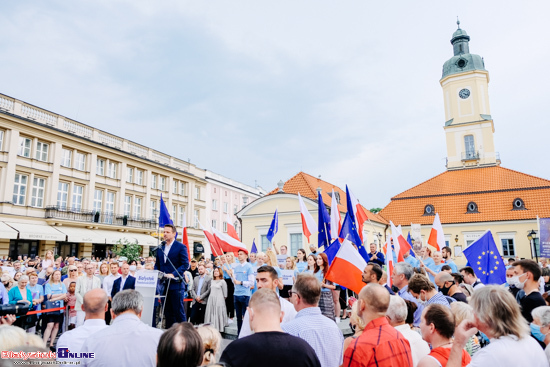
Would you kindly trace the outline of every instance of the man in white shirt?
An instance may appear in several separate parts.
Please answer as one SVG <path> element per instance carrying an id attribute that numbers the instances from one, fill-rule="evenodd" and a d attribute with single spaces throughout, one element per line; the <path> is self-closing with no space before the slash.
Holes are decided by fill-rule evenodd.
<path id="1" fill-rule="evenodd" d="M 405 323 L 408 312 L 405 301 L 401 297 L 392 295 L 390 298 L 390 303 L 386 314 L 389 324 L 397 330 L 409 341 L 412 354 L 413 366 L 416 367 L 418 363 L 422 358 L 430 353 L 430 348 L 427 342 L 422 339 L 421 335 L 417 332 L 412 330 L 410 326 Z"/>
<path id="2" fill-rule="evenodd" d="M 472 286 L 474 290 L 476 290 L 485 286 L 477 277 L 472 267 L 468 266 L 466 266 L 460 270 L 460 272 L 464 279 L 464 282 Z"/>
<path id="3" fill-rule="evenodd" d="M 65 351 L 60 351 L 61 348 L 65 348 L 71 353 L 80 353 L 83 345 L 86 339 L 93 334 L 107 327 L 104 318 L 107 307 L 107 295 L 103 289 L 93 289 L 85 294 L 82 308 L 85 313 L 86 320 L 81 327 L 68 331 L 61 335 L 56 346 L 58 353 L 58 362 L 62 365 L 66 362 L 77 362 L 81 359 L 59 358 L 65 355 Z"/>
<path id="4" fill-rule="evenodd" d="M 109 299 L 108 304 L 108 309 L 105 315 L 105 322 L 109 325 L 111 321 L 111 317 L 110 313 L 111 305 L 112 300 L 111 295 L 112 290 L 114 281 L 122 276 L 118 272 L 119 267 L 117 262 L 114 262 L 109 265 L 110 270 L 110 274 L 104 278 L 103 283 L 103 288 L 108 296 Z"/>
<path id="5" fill-rule="evenodd" d="M 82 353 L 95 353 L 95 359 L 84 359 L 84 366 L 99 367 L 126 366 L 155 366 L 158 343 L 163 331 L 146 325 L 140 320 L 143 309 L 143 296 L 135 290 L 129 289 L 117 293 L 112 302 L 112 310 L 113 324 L 103 330 L 90 336 L 85 342 L 82 348 Z"/>
<path id="6" fill-rule="evenodd" d="M 258 289 L 266 288 L 274 291 L 275 293 L 280 281 L 277 271 L 272 266 L 265 265 L 258 268 L 257 271 L 256 280 Z M 284 299 L 279 296 L 279 300 L 281 305 L 281 310 L 283 313 L 283 319 L 281 325 L 294 319 L 297 313 L 293 304 Z M 252 334 L 249 317 L 248 310 L 247 310 L 244 316 L 241 330 L 238 336 L 239 339 L 248 336 Z"/>
<path id="7" fill-rule="evenodd" d="M 75 308 L 77 311 L 77 320 L 76 327 L 83 326 L 85 316 L 85 312 L 82 310 L 83 298 L 86 293 L 92 289 L 101 288 L 101 280 L 93 275 L 94 271 L 93 265 L 89 263 L 85 266 L 86 275 L 78 278 L 76 282 L 76 288 L 75 292 L 76 296 L 76 301 Z"/>

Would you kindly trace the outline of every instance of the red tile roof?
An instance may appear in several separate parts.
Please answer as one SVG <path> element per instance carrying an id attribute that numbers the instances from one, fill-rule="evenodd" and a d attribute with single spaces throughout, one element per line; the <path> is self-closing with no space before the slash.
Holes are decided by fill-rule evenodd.
<path id="1" fill-rule="evenodd" d="M 550 180 L 540 178 L 498 166 L 481 168 L 456 170 L 449 170 L 393 197 L 390 202 L 380 213 L 385 219 L 390 220 L 397 224 L 410 225 L 410 223 L 429 224 L 433 223 L 433 216 L 424 215 L 424 208 L 429 204 L 434 206 L 435 212 L 439 213 L 442 223 L 461 223 L 495 221 L 534 219 L 538 217 L 550 217 Z M 516 198 L 522 199 L 525 205 L 526 210 L 513 210 L 513 203 Z M 475 202 L 478 207 L 478 213 L 467 213 L 467 207 L 469 202 Z"/>
<path id="2" fill-rule="evenodd" d="M 303 172 L 300 172 L 284 183 L 283 190 L 285 193 L 296 194 L 300 193 L 301 196 L 317 201 L 317 188 L 321 187 L 321 194 L 323 201 L 328 209 L 331 205 L 331 198 L 330 194 L 334 188 L 334 191 L 339 193 L 340 199 L 339 210 L 344 213 L 347 212 L 346 197 L 346 192 L 337 186 Z M 368 217 L 372 221 L 384 224 L 389 224 L 386 220 L 378 215 L 371 212 L 363 206 Z M 268 195 L 277 194 L 279 188 L 277 188 L 268 193 Z"/>

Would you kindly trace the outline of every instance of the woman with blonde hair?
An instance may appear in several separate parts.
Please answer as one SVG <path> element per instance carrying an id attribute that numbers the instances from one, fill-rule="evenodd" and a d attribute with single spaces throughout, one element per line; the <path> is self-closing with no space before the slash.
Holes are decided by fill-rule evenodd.
<path id="1" fill-rule="evenodd" d="M 450 304 L 451 310 L 455 318 L 455 326 L 457 327 L 462 321 L 467 320 L 474 321 L 473 308 L 469 304 L 462 302 L 454 302 Z M 465 348 L 469 355 L 472 356 L 481 349 L 480 343 L 478 337 L 475 335 L 473 335 L 466 344 Z"/>
<path id="2" fill-rule="evenodd" d="M 235 258 L 233 252 L 227 252 L 226 254 L 219 257 L 222 263 L 223 277 L 226 284 L 227 292 L 227 296 L 225 299 L 226 308 L 228 316 L 228 322 L 232 323 L 235 315 L 234 300 L 234 284 L 232 280 L 233 269 L 233 265 L 235 262 Z"/>
<path id="3" fill-rule="evenodd" d="M 201 366 L 206 366 L 211 364 L 216 363 L 216 355 L 218 351 L 221 344 L 221 337 L 220 333 L 216 329 L 209 325 L 202 325 L 197 328 L 197 332 L 198 332 L 203 342 L 204 350 L 203 362 L 202 362 Z"/>
<path id="4" fill-rule="evenodd" d="M 44 269 L 44 270 L 51 266 L 53 267 L 55 262 L 54 255 L 52 250 L 48 250 L 45 255 L 44 261 L 43 259 L 42 262 L 42 269 Z"/>
<path id="5" fill-rule="evenodd" d="M 354 333 L 352 336 L 348 337 L 344 340 L 343 349 L 345 351 L 352 341 L 360 336 L 365 328 L 365 324 L 363 319 L 358 316 L 357 310 L 358 306 L 358 302 L 354 302 L 351 309 L 351 314 L 349 324 L 351 329 Z"/>
<path id="6" fill-rule="evenodd" d="M 277 271 L 278 277 L 282 279 L 282 273 L 277 261 L 276 256 L 274 252 L 271 248 L 266 249 L 265 258 L 265 264 L 272 267 Z M 278 283 L 277 294 L 279 295 L 280 290 L 282 290 L 283 286 L 282 281 Z"/>
<path id="7" fill-rule="evenodd" d="M 96 276 L 101 280 L 101 284 L 103 284 L 103 279 L 104 281 L 105 277 L 109 275 L 109 265 L 105 262 L 103 262 L 99 267 L 99 274 Z"/>
<path id="8" fill-rule="evenodd" d="M 285 260 L 285 269 L 283 270 L 293 270 L 294 274 L 293 279 L 295 279 L 298 273 L 297 272 L 296 265 L 295 261 L 293 257 L 287 257 Z M 283 283 L 283 288 L 280 292 L 280 296 L 285 299 L 288 300 L 290 297 L 289 292 L 292 288 L 292 285 L 284 285 Z"/>

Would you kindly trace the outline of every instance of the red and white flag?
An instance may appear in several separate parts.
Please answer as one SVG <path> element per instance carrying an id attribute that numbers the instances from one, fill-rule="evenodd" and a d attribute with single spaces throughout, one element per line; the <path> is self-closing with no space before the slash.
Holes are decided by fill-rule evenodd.
<path id="1" fill-rule="evenodd" d="M 363 236 L 363 230 L 364 222 L 368 220 L 368 217 L 365 211 L 351 191 L 350 189 L 349 191 L 350 199 L 352 203 L 353 208 L 354 216 L 356 220 L 357 228 L 357 230 L 362 242 L 364 241 Z"/>
<path id="2" fill-rule="evenodd" d="M 387 283 L 388 287 L 392 288 L 392 281 L 391 276 L 393 272 L 394 266 L 393 253 L 392 246 L 390 245 L 388 246 L 387 247 L 387 253 L 385 259 L 385 263 L 387 271 Z M 394 244 L 397 242 L 394 238 Z"/>
<path id="3" fill-rule="evenodd" d="M 436 251 L 441 251 L 442 248 L 445 247 L 445 238 L 441 222 L 438 213 L 436 213 L 435 216 L 429 238 L 428 239 L 428 243 L 436 249 Z"/>
<path id="4" fill-rule="evenodd" d="M 333 188 L 332 192 L 331 211 L 330 219 L 331 229 L 331 237 L 333 240 L 339 238 L 339 234 L 341 229 L 341 215 L 338 206 L 335 194 Z"/>
<path id="5" fill-rule="evenodd" d="M 298 192 L 298 196 L 302 221 L 303 234 L 307 237 L 309 243 L 311 234 L 317 233 L 317 226 L 313 218 L 309 212 L 300 194 Z"/>
<path id="6" fill-rule="evenodd" d="M 410 251 L 411 247 L 410 245 L 403 236 L 400 230 L 396 228 L 392 221 L 390 221 L 391 228 L 394 248 L 397 256 L 398 262 L 404 261 L 404 254 Z"/>
<path id="7" fill-rule="evenodd" d="M 244 244 L 238 240 L 237 240 L 225 233 L 220 232 L 212 227 L 213 235 L 221 249 L 227 252 L 232 252 L 236 253 L 241 250 L 246 252 L 248 254 L 248 250 Z"/>
<path id="8" fill-rule="evenodd" d="M 231 221 L 231 218 L 228 212 L 226 221 L 227 225 L 227 234 L 238 241 L 240 241 L 240 239 L 236 231 L 236 230 Z"/>
<path id="9" fill-rule="evenodd" d="M 188 238 L 186 222 L 186 214 L 184 211 L 183 215 L 183 219 L 182 226 L 183 227 L 182 232 L 182 243 L 188 248 L 188 252 L 189 260 L 191 259 L 191 251 Z"/>
<path id="10" fill-rule="evenodd" d="M 213 235 L 205 229 L 199 221 L 199 224 L 209 243 L 210 244 L 211 252 L 215 257 L 222 255 L 223 255 L 223 251 L 220 247 Z"/>
<path id="11" fill-rule="evenodd" d="M 345 239 L 335 257 L 326 275 L 326 279 L 350 289 L 358 294 L 365 285 L 362 281 L 362 274 L 367 264 L 366 262 L 349 240 Z"/>

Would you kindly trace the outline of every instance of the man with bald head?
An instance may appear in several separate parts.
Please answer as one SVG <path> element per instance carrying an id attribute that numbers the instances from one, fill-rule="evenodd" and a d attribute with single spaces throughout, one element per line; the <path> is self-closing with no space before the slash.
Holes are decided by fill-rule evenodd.
<path id="1" fill-rule="evenodd" d="M 62 348 L 67 348 L 72 353 L 80 353 L 85 340 L 91 335 L 107 327 L 105 320 L 105 312 L 107 311 L 108 303 L 108 297 L 105 291 L 99 287 L 86 292 L 83 298 L 82 309 L 85 313 L 85 320 L 82 326 L 66 332 L 62 334 L 57 343 L 57 349 Z M 65 358 L 60 361 L 81 361 L 78 359 L 71 359 Z"/>
<path id="2" fill-rule="evenodd" d="M 439 289 L 442 294 L 446 296 L 451 297 L 457 301 L 461 302 L 468 303 L 466 295 L 462 291 L 460 287 L 455 282 L 454 277 L 450 274 L 446 272 L 441 272 L 435 276 L 435 282 Z"/>
<path id="3" fill-rule="evenodd" d="M 397 366 L 412 367 L 413 363 L 410 345 L 408 340 L 404 338 L 402 334 L 390 325 L 386 317 L 386 313 L 390 302 L 390 295 L 384 287 L 375 283 L 368 283 L 361 291 L 359 295 L 357 313 L 360 318 L 364 321 L 365 327 L 362 334 L 351 343 L 344 353 L 344 366 L 375 366 L 382 367 Z"/>

